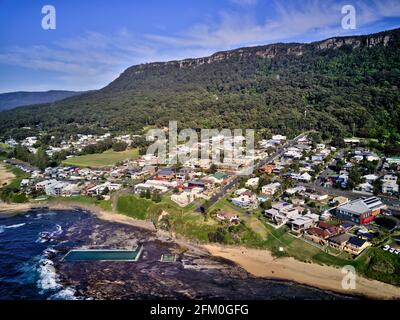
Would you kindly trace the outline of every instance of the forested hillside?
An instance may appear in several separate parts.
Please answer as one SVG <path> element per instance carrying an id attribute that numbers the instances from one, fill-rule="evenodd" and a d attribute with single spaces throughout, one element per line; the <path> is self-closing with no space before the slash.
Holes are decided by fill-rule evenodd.
<path id="1" fill-rule="evenodd" d="M 23 106 L 30 105 L 48 103 L 53 102 L 67 98 L 73 96 L 80 94 L 81 92 L 68 91 L 60 90 L 51 90 L 44 92 L 22 92 L 24 91 L 16 92 L 12 92 L 0 94 L 0 111 L 12 109 L 19 106 Z"/>
<path id="2" fill-rule="evenodd" d="M 357 135 L 395 140 L 400 140 L 400 29 L 372 35 L 355 37 L 335 38 L 309 44 L 276 44 L 217 53 L 206 58 L 147 64 L 130 67 L 105 88 L 54 103 L 16 109 L 0 113 L 0 136 L 23 136 L 42 129 L 61 134 L 96 132 L 107 130 L 118 132 L 137 131 L 148 125 L 166 126 L 169 120 L 179 120 L 179 127 L 254 128 L 267 128 L 274 132 L 293 135 L 300 131 L 311 129 L 320 130 L 328 135 L 348 135 L 354 130 Z M 29 126 L 32 130 L 20 129 Z"/>

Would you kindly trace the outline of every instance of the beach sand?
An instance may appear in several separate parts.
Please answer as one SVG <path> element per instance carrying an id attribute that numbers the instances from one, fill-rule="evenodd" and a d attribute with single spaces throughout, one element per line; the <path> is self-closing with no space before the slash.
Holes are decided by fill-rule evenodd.
<path id="1" fill-rule="evenodd" d="M 10 183 L 15 177 L 15 176 L 12 172 L 8 170 L 2 162 L 0 162 L 0 187 L 2 187 Z"/>
<path id="2" fill-rule="evenodd" d="M 341 269 L 330 266 L 324 266 L 316 264 L 306 263 L 290 258 L 275 258 L 269 251 L 265 250 L 252 249 L 237 247 L 230 247 L 218 245 L 203 245 L 212 255 L 222 257 L 238 264 L 254 276 L 293 281 L 298 283 L 342 293 L 350 295 L 362 295 L 370 298 L 379 299 L 400 299 L 400 288 L 374 280 L 367 279 L 359 276 L 356 277 L 356 288 L 351 290 L 344 290 L 341 285 L 344 274 L 341 273 Z"/>
<path id="3" fill-rule="evenodd" d="M 129 225 L 146 229 L 152 231 L 156 230 L 152 222 L 147 220 L 140 220 L 134 219 L 124 215 L 99 209 L 96 205 L 83 204 L 78 202 L 70 202 L 66 203 L 45 204 L 47 208 L 54 210 L 82 209 L 92 212 L 100 219 L 108 221 L 113 222 L 121 223 Z"/>
<path id="4" fill-rule="evenodd" d="M 215 256 L 222 257 L 232 261 L 237 264 L 256 277 L 264 277 L 273 279 L 286 280 L 323 289 L 350 295 L 360 295 L 376 299 L 400 299 L 400 288 L 391 285 L 357 276 L 356 281 L 356 288 L 353 290 L 344 290 L 341 285 L 343 277 L 341 269 L 330 266 L 324 266 L 316 264 L 306 263 L 290 258 L 275 258 L 269 251 L 265 250 L 251 249 L 247 248 L 209 244 L 200 245 L 179 236 L 175 241 L 179 244 L 192 247 L 202 251 L 206 251 Z M 121 223 L 147 229 L 155 232 L 155 228 L 152 222 L 143 220 L 139 220 L 115 213 L 102 210 L 94 205 L 70 202 L 64 203 L 42 203 L 8 204 L 0 203 L 0 215 L 11 215 L 20 213 L 36 207 L 44 207 L 55 210 L 83 209 L 91 212 L 101 219 L 113 222 Z M 159 235 L 166 237 L 168 236 L 166 232 L 158 230 Z"/>

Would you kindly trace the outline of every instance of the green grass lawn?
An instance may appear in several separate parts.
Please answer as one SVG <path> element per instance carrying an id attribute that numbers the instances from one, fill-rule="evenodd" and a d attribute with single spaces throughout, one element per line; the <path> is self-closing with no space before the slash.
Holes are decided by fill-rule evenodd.
<path id="1" fill-rule="evenodd" d="M 153 202 L 147 199 L 138 197 L 134 195 L 123 195 L 118 198 L 117 203 L 117 211 L 122 214 L 138 219 L 145 220 L 148 216 L 147 211 Z"/>
<path id="2" fill-rule="evenodd" d="M 43 201 L 46 202 L 53 203 L 51 202 L 60 203 L 80 203 L 86 205 L 94 205 L 99 207 L 103 210 L 112 212 L 112 204 L 111 200 L 98 200 L 97 198 L 88 196 L 76 196 L 72 197 L 44 197 Z"/>
<path id="3" fill-rule="evenodd" d="M 1 149 L 5 151 L 10 151 L 12 148 L 6 144 L 4 143 L 0 143 L 0 151 Z"/>
<path id="4" fill-rule="evenodd" d="M 252 213 L 247 215 L 246 210 L 236 206 L 229 201 L 227 197 L 223 197 L 218 201 L 210 207 L 208 211 L 211 212 L 218 209 L 225 211 L 234 213 L 239 216 L 240 220 L 244 222 L 250 229 L 260 236 L 262 240 L 266 240 L 267 238 L 268 231 L 263 223 L 259 220 L 255 214 Z"/>
<path id="5" fill-rule="evenodd" d="M 112 150 L 105 151 L 104 153 L 98 154 L 94 154 L 79 156 L 64 160 L 62 164 L 67 165 L 81 167 L 101 167 L 114 165 L 119 162 L 129 159 L 133 159 L 138 157 L 138 149 L 131 149 L 121 152 L 116 152 Z"/>
<path id="6" fill-rule="evenodd" d="M 18 189 L 22 180 L 30 177 L 30 173 L 25 172 L 22 170 L 16 167 L 10 165 L 6 165 L 6 168 L 10 171 L 15 175 L 15 178 L 5 187 L 7 188 L 14 189 Z"/>

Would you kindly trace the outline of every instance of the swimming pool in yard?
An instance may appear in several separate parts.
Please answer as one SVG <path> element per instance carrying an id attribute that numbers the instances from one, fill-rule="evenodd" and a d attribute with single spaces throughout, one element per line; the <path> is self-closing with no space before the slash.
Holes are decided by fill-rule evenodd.
<path id="1" fill-rule="evenodd" d="M 141 254 L 143 247 L 141 246 L 133 250 L 113 250 L 93 249 L 71 250 L 64 256 L 63 261 L 71 262 L 88 261 L 137 261 Z"/>

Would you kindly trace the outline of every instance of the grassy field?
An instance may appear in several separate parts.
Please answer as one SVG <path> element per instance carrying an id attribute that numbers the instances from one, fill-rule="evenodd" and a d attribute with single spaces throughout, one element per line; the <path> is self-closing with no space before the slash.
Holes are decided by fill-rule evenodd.
<path id="1" fill-rule="evenodd" d="M 48 202 L 65 203 L 71 202 L 74 203 L 81 203 L 85 205 L 94 205 L 98 206 L 102 209 L 108 211 L 112 211 L 112 202 L 109 200 L 98 200 L 97 198 L 88 196 L 75 196 L 73 197 L 46 197 L 44 201 Z"/>
<path id="2" fill-rule="evenodd" d="M 135 195 L 121 195 L 117 201 L 117 212 L 137 219 L 145 219 L 153 221 L 156 225 L 160 224 L 159 217 L 163 211 L 168 213 L 164 220 L 167 220 L 168 230 L 175 233 L 183 235 L 189 238 L 201 241 L 208 241 L 208 233 L 216 230 L 219 224 L 211 218 L 206 221 L 200 213 L 196 213 L 185 208 L 181 208 L 173 202 L 164 197 L 160 203 L 156 203 L 148 199 L 142 198 Z"/>
<path id="3" fill-rule="evenodd" d="M 239 216 L 240 220 L 244 222 L 252 231 L 259 235 L 262 240 L 266 240 L 267 238 L 268 231 L 264 224 L 253 214 L 247 214 L 245 210 L 236 206 L 229 201 L 225 196 L 211 206 L 208 211 L 211 212 L 217 209 L 221 209 L 220 210 L 234 213 Z"/>
<path id="4" fill-rule="evenodd" d="M 0 143 L 0 150 L 10 151 L 11 150 L 10 146 L 6 145 L 8 144 Z"/>
<path id="5" fill-rule="evenodd" d="M 94 154 L 79 156 L 64 160 L 62 164 L 67 165 L 81 167 L 99 167 L 110 166 L 122 161 L 129 159 L 133 159 L 138 157 L 138 149 L 131 149 L 121 152 L 115 152 L 112 150 L 105 151 L 104 153 L 98 154 Z"/>
<path id="6" fill-rule="evenodd" d="M 117 211 L 120 213 L 134 218 L 143 220 L 147 218 L 147 211 L 153 201 L 132 195 L 123 195 L 118 198 L 117 205 Z"/>
<path id="7" fill-rule="evenodd" d="M 16 176 L 6 188 L 13 189 L 18 189 L 22 180 L 30 177 L 30 173 L 27 173 L 20 169 L 13 166 L 7 165 L 6 164 L 6 168 L 10 171 Z"/>

